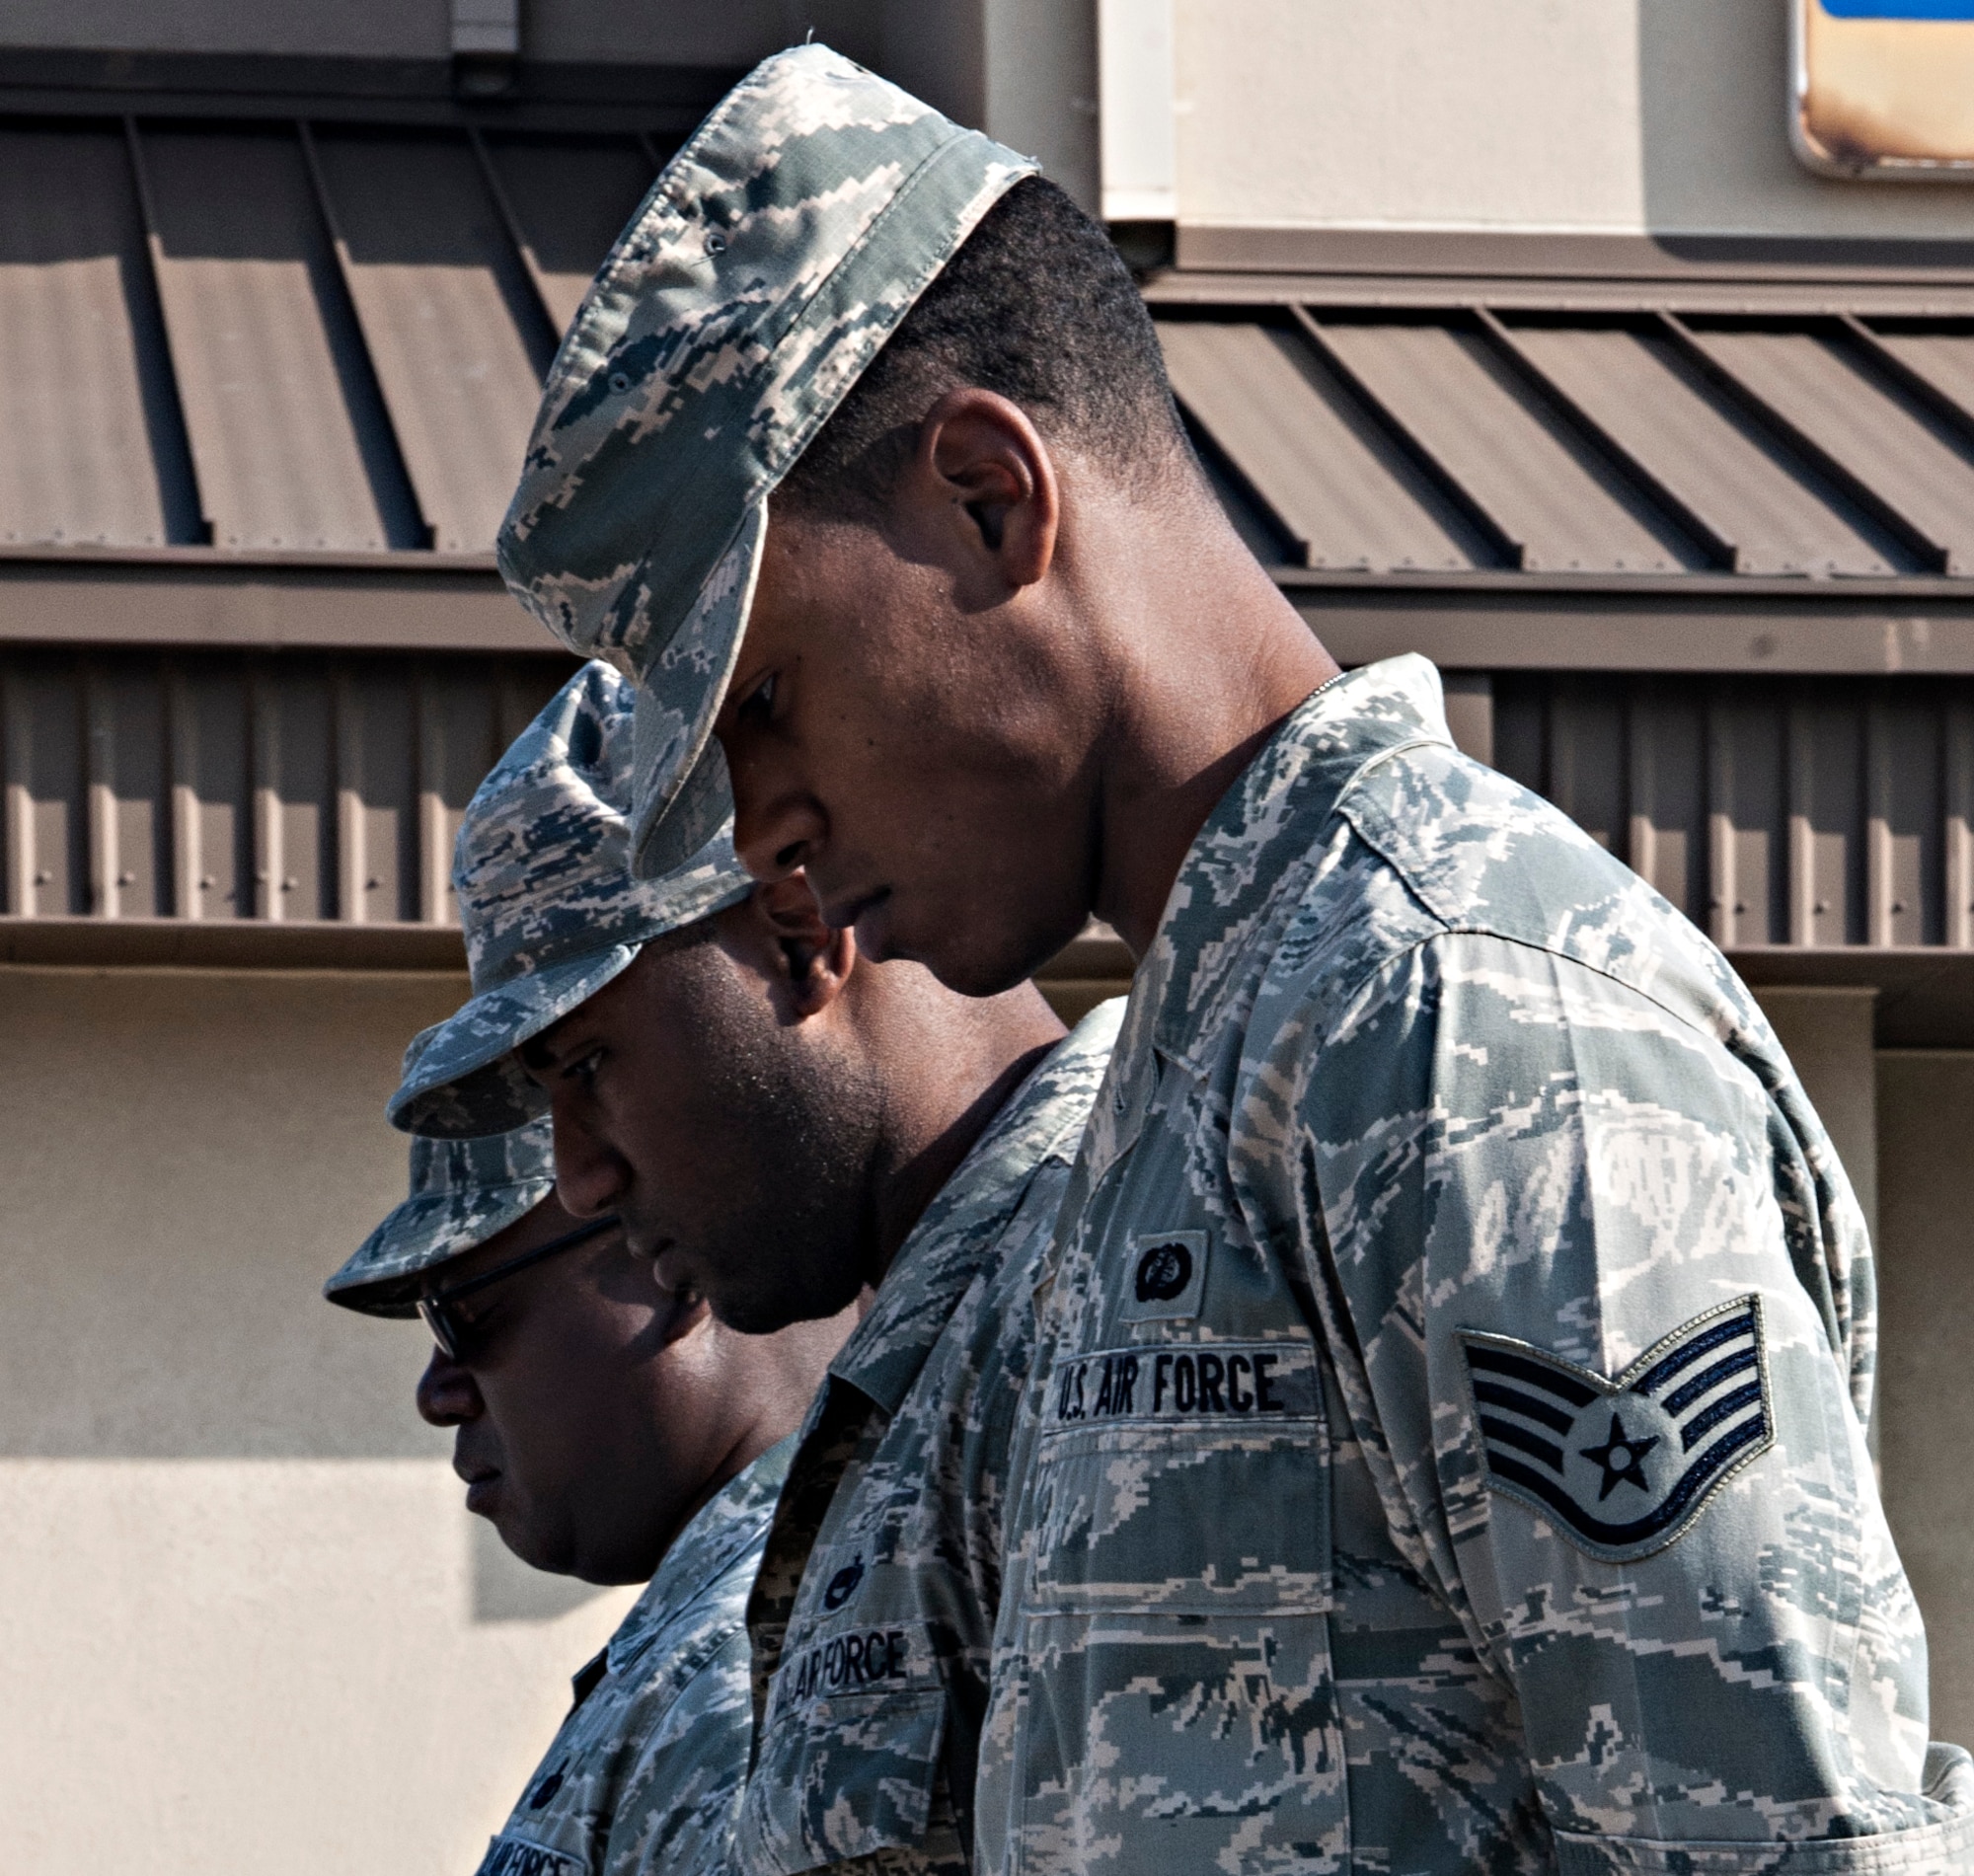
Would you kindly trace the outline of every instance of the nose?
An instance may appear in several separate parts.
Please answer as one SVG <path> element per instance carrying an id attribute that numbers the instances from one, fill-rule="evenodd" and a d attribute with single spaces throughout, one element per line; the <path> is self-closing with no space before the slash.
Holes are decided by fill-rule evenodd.
<path id="1" fill-rule="evenodd" d="M 419 1416 L 434 1427 L 451 1427 L 477 1419 L 485 1408 L 472 1374 L 435 1346 L 417 1386 L 416 1400 Z"/>
<path id="2" fill-rule="evenodd" d="M 827 818 L 812 795 L 779 774 L 768 750 L 739 746 L 736 738 L 724 741 L 735 803 L 734 843 L 742 863 L 752 875 L 766 883 L 782 879 L 815 862 L 816 850 L 828 832 Z"/>
<path id="3" fill-rule="evenodd" d="M 591 1129 L 564 1111 L 559 1103 L 552 1119 L 558 1201 L 572 1217 L 585 1220 L 601 1217 L 617 1209 L 631 1182 L 630 1167 L 621 1155 Z"/>

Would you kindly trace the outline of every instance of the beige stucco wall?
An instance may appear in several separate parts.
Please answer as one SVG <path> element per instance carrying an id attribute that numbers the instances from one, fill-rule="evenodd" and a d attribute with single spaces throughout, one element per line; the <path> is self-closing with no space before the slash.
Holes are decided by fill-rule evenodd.
<path id="1" fill-rule="evenodd" d="M 1878 1421 L 1886 1505 L 1903 1557 L 1926 1615 L 1933 1662 L 1934 1734 L 1974 1747 L 1974 1486 L 1968 1459 L 1974 1449 L 1974 1052 L 1893 1051 L 1880 1056 L 1878 1077 L 1881 1350 Z"/>
<path id="2" fill-rule="evenodd" d="M 454 1005 L 463 986 L 447 977 L 0 970 L 0 1026 L 9 1071 L 0 1091 L 0 1803 L 10 1819 L 7 1867 L 51 1876 L 130 1869 L 203 1876 L 470 1870 L 567 1705 L 567 1677 L 600 1644 L 627 1600 L 522 1571 L 462 1511 L 443 1437 L 415 1419 L 409 1394 L 425 1350 L 418 1325 L 370 1323 L 321 1303 L 317 1286 L 402 1189 L 404 1145 L 379 1118 L 404 1039 Z"/>
<path id="3" fill-rule="evenodd" d="M 1946 237 L 1974 236 L 1974 187 L 1862 185 L 1815 179 L 1793 161 L 1785 134 L 1787 0 L 1175 0 L 1179 219 L 1204 225 Z"/>

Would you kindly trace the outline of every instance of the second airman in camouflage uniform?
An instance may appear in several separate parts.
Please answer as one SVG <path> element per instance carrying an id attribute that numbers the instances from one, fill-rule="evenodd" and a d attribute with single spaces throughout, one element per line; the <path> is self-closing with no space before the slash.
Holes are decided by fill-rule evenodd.
<path id="1" fill-rule="evenodd" d="M 514 1063 L 514 1047 L 623 975 L 645 947 L 745 898 L 751 887 L 723 836 L 655 881 L 631 878 L 625 811 L 631 720 L 629 686 L 605 665 L 578 671 L 506 752 L 468 805 L 453 868 L 476 993 L 463 1009 L 414 1041 L 391 1113 L 440 1137 L 413 1141 L 413 1192 L 327 1286 L 332 1300 L 376 1313 L 409 1314 L 422 1306 L 442 1342 L 419 1389 L 426 1417 L 461 1426 L 461 1460 L 475 1453 L 474 1422 L 493 1413 L 509 1454 L 531 1440 L 564 1462 L 578 1440 L 515 1422 L 521 1408 L 492 1406 L 499 1361 L 530 1336 L 530 1316 L 503 1323 L 500 1300 L 545 1251 L 585 1238 L 630 1258 L 614 1218 L 578 1226 L 556 1206 L 553 1143 L 545 1093 Z M 633 1451 L 667 1445 L 682 1456 L 660 1471 L 680 1510 L 711 1492 L 671 1539 L 647 1585 L 602 1653 L 574 1678 L 575 1703 L 481 1865 L 482 1876 L 710 1876 L 726 1868 L 754 1724 L 745 1609 L 793 1447 L 792 1428 L 849 1322 L 807 1324 L 771 1338 L 736 1337 L 697 1305 L 664 1296 L 646 1263 L 628 1287 L 651 1305 L 628 1343 L 603 1341 L 588 1351 L 605 1373 L 570 1376 L 524 1398 L 537 1423 L 565 1414 L 569 1397 L 587 1389 L 617 1416 L 672 1414 Z M 545 1214 L 565 1233 L 462 1277 L 459 1262 L 529 1230 Z M 577 1508 L 631 1487 L 629 1480 L 550 1479 Z M 727 1480 L 687 1474 L 688 1454 L 722 1465 L 757 1453 Z M 492 1350 L 479 1351 L 463 1317 L 492 1303 Z M 558 1257 L 555 1281 L 574 1281 Z"/>
<path id="2" fill-rule="evenodd" d="M 1122 1003 L 1100 1005 L 1014 1091 L 919 1220 L 887 1270 L 871 1311 L 835 1361 L 801 1435 L 749 1613 L 761 1725 L 736 1841 L 736 1862 L 745 1871 L 790 1872 L 852 1862 L 889 1850 L 884 1869 L 966 1870 L 972 1835 L 973 1777 L 1000 1589 L 1010 1443 L 1031 1357 L 1034 1287 L 1072 1161 L 1114 1039 Z"/>

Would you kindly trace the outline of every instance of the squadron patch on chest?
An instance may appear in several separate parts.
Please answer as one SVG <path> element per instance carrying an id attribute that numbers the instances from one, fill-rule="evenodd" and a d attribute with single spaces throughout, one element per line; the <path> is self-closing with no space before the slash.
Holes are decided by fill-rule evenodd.
<path id="1" fill-rule="evenodd" d="M 1490 1488 L 1539 1512 L 1585 1553 L 1606 1561 L 1635 1561 L 1680 1539 L 1724 1481 L 1771 1447 L 1774 1433 L 1761 1301 L 1752 1294 L 1699 1315 L 1657 1343 L 1613 1380 L 1530 1344 L 1481 1331 L 1460 1331 Z"/>
<path id="2" fill-rule="evenodd" d="M 1190 1318 L 1198 1314 L 1207 1272 L 1209 1240 L 1206 1232 L 1175 1231 L 1162 1233 L 1134 1233 L 1129 1237 L 1127 1286 L 1117 1314 L 1125 1321 Z"/>

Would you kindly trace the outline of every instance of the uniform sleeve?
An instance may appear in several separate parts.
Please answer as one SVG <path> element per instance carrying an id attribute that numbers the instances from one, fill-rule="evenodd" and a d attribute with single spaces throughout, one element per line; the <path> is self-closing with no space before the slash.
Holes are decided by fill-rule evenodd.
<path id="1" fill-rule="evenodd" d="M 1301 1233 L 1316 1308 L 1395 1542 L 1516 1697 L 1529 1762 L 1563 1872 L 1771 1870 L 1784 1841 L 1817 1872 L 1946 1869 L 1974 1850 L 1974 1781 L 1965 1753 L 1928 1747 L 1925 1635 L 1882 1515 L 1851 1391 L 1853 1321 L 1802 1280 L 1801 1206 L 1808 1173 L 1770 1089 L 1718 1040 L 1601 972 L 1495 937 L 1450 934 L 1405 952 L 1336 1010 L 1282 1024 L 1253 1096 L 1258 1208 Z M 1863 1232 L 1840 1179 L 1837 1229 Z"/>

